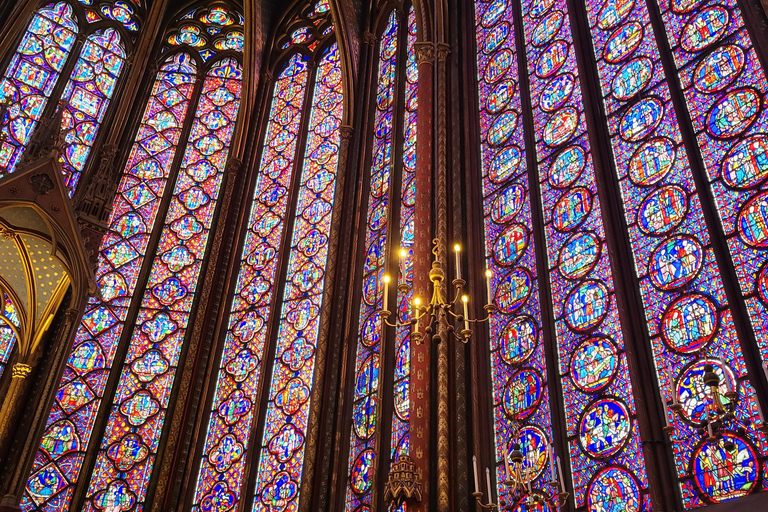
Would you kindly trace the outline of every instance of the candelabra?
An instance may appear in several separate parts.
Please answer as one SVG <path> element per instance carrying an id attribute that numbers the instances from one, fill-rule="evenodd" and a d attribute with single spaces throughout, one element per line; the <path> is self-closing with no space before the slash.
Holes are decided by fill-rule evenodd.
<path id="1" fill-rule="evenodd" d="M 417 345 L 422 344 L 425 336 L 438 344 L 442 340 L 436 332 L 436 325 L 441 323 L 449 334 L 453 334 L 460 342 L 467 343 L 472 335 L 471 325 L 488 321 L 491 315 L 497 308 L 492 302 L 491 271 L 486 269 L 487 302 L 483 307 L 487 314 L 483 319 L 470 319 L 468 307 L 469 297 L 464 291 L 467 282 L 461 276 L 460 244 L 454 245 L 457 277 L 451 281 L 456 291 L 454 299 L 448 303 L 444 298 L 441 289 L 446 274 L 439 259 L 441 247 L 439 239 L 434 239 L 432 252 L 435 257 L 429 272 L 429 278 L 432 284 L 432 295 L 428 303 L 424 304 L 421 297 L 415 296 L 412 303 L 411 320 L 409 321 L 400 317 L 399 313 L 394 315 L 395 321 L 390 323 L 391 313 L 388 309 L 390 276 L 386 273 L 383 277 L 383 306 L 379 313 L 384 323 L 389 326 L 395 327 L 408 326 L 412 327 L 411 340 Z M 411 287 L 405 283 L 399 283 L 398 291 L 405 294 L 411 291 Z M 463 313 L 456 313 L 452 310 L 460 301 L 463 305 Z M 451 317 L 463 327 L 457 330 L 450 321 Z M 407 256 L 406 251 L 401 249 L 400 256 L 402 262 Z M 424 333 L 420 332 L 420 326 L 426 321 Z"/>
<path id="2" fill-rule="evenodd" d="M 545 494 L 537 489 L 533 489 L 531 484 L 536 478 L 535 469 L 530 466 L 524 466 L 525 455 L 519 442 L 514 442 L 511 446 L 512 450 L 504 454 L 504 463 L 506 479 L 503 483 L 508 489 L 512 502 L 506 504 L 504 500 L 499 500 L 499 504 L 493 503 L 491 488 L 490 469 L 486 467 L 486 478 L 488 499 L 488 503 L 483 503 L 483 494 L 480 490 L 477 469 L 477 459 L 473 456 L 473 467 L 476 490 L 473 494 L 477 507 L 483 510 L 494 510 L 503 509 L 507 511 L 513 511 L 521 502 L 530 507 L 542 505 L 547 499 Z M 562 481 L 562 465 L 559 457 L 555 456 L 553 447 L 551 443 L 547 445 L 547 452 L 549 464 L 549 473 L 553 478 L 548 483 L 558 490 L 556 498 L 556 505 L 559 509 L 564 506 L 569 495 L 564 489 Z"/>
<path id="3" fill-rule="evenodd" d="M 707 392 L 703 393 L 706 401 L 702 426 L 697 429 L 698 434 L 710 442 L 723 442 L 723 448 L 730 452 L 736 448 L 735 444 L 728 438 L 723 436 L 723 432 L 727 430 L 734 431 L 742 437 L 745 433 L 745 427 L 751 426 L 753 422 L 751 419 L 740 419 L 736 417 L 739 394 L 727 374 L 726 365 L 718 358 L 714 358 L 722 370 L 723 376 L 719 375 L 710 361 L 705 363 L 701 380 Z M 673 380 L 672 403 L 668 407 L 666 400 L 662 396 L 662 403 L 664 408 L 665 424 L 664 431 L 671 435 L 675 430 L 674 424 L 670 424 L 668 417 L 670 408 L 676 414 L 683 410 L 683 406 L 678 400 L 677 384 Z M 758 402 L 757 411 L 759 421 L 756 427 L 768 434 L 768 427 Z M 721 386 L 724 382 L 726 391 L 721 393 Z"/>

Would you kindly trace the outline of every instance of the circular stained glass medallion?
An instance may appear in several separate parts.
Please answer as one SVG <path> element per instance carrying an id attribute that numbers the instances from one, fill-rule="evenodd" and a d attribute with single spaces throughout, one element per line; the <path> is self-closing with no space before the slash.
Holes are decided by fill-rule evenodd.
<path id="1" fill-rule="evenodd" d="M 663 179 L 672 168 L 674 164 L 676 155 L 675 147 L 671 140 L 664 138 L 654 138 L 644 143 L 635 153 L 630 160 L 629 165 L 629 174 L 631 179 L 635 184 L 643 186 L 653 185 Z"/>
<path id="2" fill-rule="evenodd" d="M 546 78 L 557 72 L 564 63 L 568 55 L 569 47 L 565 41 L 559 40 L 550 44 L 540 55 L 536 65 L 535 74 L 541 78 Z"/>
<path id="3" fill-rule="evenodd" d="M 507 38 L 510 32 L 510 25 L 505 22 L 499 24 L 489 31 L 486 35 L 483 47 L 483 53 L 490 54 L 501 46 Z"/>
<path id="4" fill-rule="evenodd" d="M 654 285 L 663 290 L 672 290 L 685 285 L 695 278 L 703 263 L 704 253 L 700 243 L 694 239 L 686 236 L 676 236 L 667 239 L 658 245 L 651 255 L 648 267 L 648 272 Z"/>
<path id="5" fill-rule="evenodd" d="M 584 341 L 576 348 L 572 354 L 569 366 L 570 378 L 578 389 L 587 393 L 597 393 L 610 384 L 616 374 L 618 367 L 618 357 L 615 345 L 607 339 L 602 337 L 594 337 Z"/>
<path id="6" fill-rule="evenodd" d="M 625 18 L 631 11 L 634 5 L 634 0 L 606 0 L 598 15 L 598 27 L 603 30 L 607 30 L 613 28 Z"/>
<path id="7" fill-rule="evenodd" d="M 756 285 L 758 294 L 762 300 L 764 305 L 768 305 L 768 264 L 765 264 L 759 274 L 759 276 Z"/>
<path id="8" fill-rule="evenodd" d="M 512 313 L 524 303 L 528 298 L 531 292 L 531 278 L 529 272 L 522 268 L 516 268 L 504 277 L 498 286 L 496 292 L 496 303 L 503 312 Z"/>
<path id="9" fill-rule="evenodd" d="M 575 80 L 572 74 L 568 73 L 564 73 L 551 79 L 543 90 L 540 99 L 540 107 L 547 112 L 552 112 L 564 104 L 569 98 L 574 88 Z"/>
<path id="10" fill-rule="evenodd" d="M 745 88 L 728 93 L 714 104 L 708 114 L 706 124 L 707 131 L 715 138 L 728 138 L 736 136 L 744 132 L 756 119 L 760 111 L 760 97 L 756 91 L 749 88 Z"/>
<path id="11" fill-rule="evenodd" d="M 648 194 L 639 207 L 637 215 L 637 221 L 640 228 L 644 233 L 654 235 L 666 234 L 676 227 L 685 217 L 687 213 L 687 193 L 683 188 L 677 185 L 669 185 L 657 189 Z"/>
<path id="12" fill-rule="evenodd" d="M 607 397 L 597 401 L 587 408 L 583 414 L 579 426 L 579 442 L 586 453 L 595 458 L 607 458 L 621 450 L 630 433 L 631 427 L 631 422 L 628 409 L 622 401 L 611 397 Z"/>
<path id="13" fill-rule="evenodd" d="M 516 173 L 519 169 L 521 154 L 519 148 L 515 146 L 509 146 L 498 153 L 491 162 L 488 172 L 488 177 L 495 183 L 501 183 Z"/>
<path id="14" fill-rule="evenodd" d="M 570 139 L 578 127 L 579 115 L 578 111 L 572 107 L 564 107 L 551 116 L 544 128 L 543 135 L 544 142 L 551 147 L 557 146 Z"/>
<path id="15" fill-rule="evenodd" d="M 584 150 L 578 146 L 571 146 L 562 151 L 554 160 L 551 166 L 549 175 L 550 183 L 557 188 L 564 188 L 570 186 L 578 178 L 585 167 L 586 161 L 586 156 Z"/>
<path id="16" fill-rule="evenodd" d="M 487 28 L 493 26 L 501 17 L 507 9 L 507 0 L 494 0 L 489 6 L 481 20 L 482 25 Z"/>
<path id="17" fill-rule="evenodd" d="M 726 45 L 718 48 L 710 54 L 701 62 L 697 66 L 694 72 L 694 83 L 697 89 L 706 93 L 712 93 L 721 90 L 734 80 L 740 74 L 745 62 L 744 54 L 741 48 L 735 45 Z"/>
<path id="18" fill-rule="evenodd" d="M 739 190 L 751 188 L 763 182 L 768 175 L 768 138 L 764 135 L 758 135 L 738 142 L 729 152 L 725 158 L 722 170 L 722 178 L 728 186 Z"/>
<path id="19" fill-rule="evenodd" d="M 639 512 L 641 504 L 639 487 L 633 475 L 622 467 L 610 466 L 604 468 L 597 473 L 589 486 L 587 496 L 588 510 L 593 511 L 626 512 Z"/>
<path id="20" fill-rule="evenodd" d="M 737 226 L 740 237 L 749 246 L 762 249 L 768 247 L 768 191 L 755 196 L 745 203 L 737 219 Z"/>
<path id="21" fill-rule="evenodd" d="M 559 30 L 563 21 L 563 14 L 559 11 L 553 11 L 540 21 L 534 30 L 532 38 L 532 43 L 536 46 L 542 46 L 552 40 Z"/>
<path id="22" fill-rule="evenodd" d="M 706 441 L 694 451 L 691 462 L 694 477 L 693 481 L 698 492 L 704 496 L 707 501 L 717 503 L 734 499 L 747 495 L 757 486 L 761 476 L 760 464 L 755 448 L 747 440 L 736 434 L 731 432 L 723 434 L 723 439 L 714 442 Z M 725 442 L 733 443 L 733 450 L 725 450 Z"/>
<path id="23" fill-rule="evenodd" d="M 714 302 L 708 297 L 698 293 L 679 297 L 669 305 L 662 318 L 661 332 L 663 339 L 672 350 L 685 354 L 695 353 L 711 341 L 714 337 L 717 329 L 718 317 Z"/>
<path id="24" fill-rule="evenodd" d="M 528 241 L 528 233 L 526 227 L 521 224 L 513 224 L 505 229 L 498 237 L 494 245 L 493 255 L 497 263 L 501 265 L 510 265 L 517 261 L 526 249 Z"/>
<path id="25" fill-rule="evenodd" d="M 691 18 L 683 28 L 680 38 L 681 47 L 688 52 L 692 53 L 700 51 L 721 38 L 727 29 L 729 20 L 729 14 L 727 10 L 720 6 L 716 5 L 704 9 L 700 12 Z"/>
<path id="26" fill-rule="evenodd" d="M 568 231 L 574 229 L 579 225 L 589 216 L 592 206 L 592 196 L 588 189 L 581 187 L 577 187 L 567 192 L 558 200 L 552 213 L 552 221 L 557 230 L 564 231 Z"/>
<path id="27" fill-rule="evenodd" d="M 714 359 L 705 359 L 696 361 L 684 369 L 676 384 L 677 399 L 682 408 L 680 411 L 685 419 L 698 424 L 704 424 L 712 399 L 712 394 L 710 388 L 704 384 L 703 377 L 706 365 L 712 365 L 714 371 L 721 380 L 719 388 L 720 394 L 720 400 L 723 405 L 727 405 L 730 401 L 724 394 L 731 389 L 735 389 L 735 380 L 731 371 L 723 368 L 723 364 L 719 361 Z"/>
<path id="28" fill-rule="evenodd" d="M 674 12 L 680 14 L 688 12 L 698 5 L 704 1 L 702 0 L 670 0 L 670 9 Z"/>
<path id="29" fill-rule="evenodd" d="M 559 270 L 566 278 L 573 279 L 578 279 L 586 275 L 593 267 L 600 255 L 601 251 L 600 242 L 596 235 L 590 232 L 583 232 L 572 235 L 563 245 L 560 251 L 558 262 Z"/>
<path id="30" fill-rule="evenodd" d="M 591 330 L 601 323 L 608 311 L 610 300 L 608 296 L 608 291 L 602 283 L 590 280 L 582 283 L 577 286 L 569 293 L 564 306 L 564 313 L 566 321 L 573 330 L 581 332 Z"/>
<path id="31" fill-rule="evenodd" d="M 521 185 L 512 185 L 498 194 L 491 206 L 491 216 L 492 220 L 500 224 L 504 224 L 512 220 L 522 207 L 526 190 Z"/>
<path id="32" fill-rule="evenodd" d="M 506 412 L 510 418 L 520 421 L 524 421 L 534 413 L 538 407 L 542 397 L 542 380 L 539 374 L 535 369 L 529 368 L 524 368 L 513 375 L 510 379 L 504 394 L 504 407 Z"/>
<path id="33" fill-rule="evenodd" d="M 533 0 L 530 7 L 529 11 L 529 15 L 537 18 L 540 17 L 548 11 L 554 4 L 556 0 Z"/>
<path id="34" fill-rule="evenodd" d="M 664 113 L 664 107 L 659 99 L 653 98 L 647 98 L 640 101 L 628 109 L 621 119 L 619 128 L 622 136 L 626 141 L 635 142 L 641 140 L 652 132 L 658 125 L 661 121 Z"/>
<path id="35" fill-rule="evenodd" d="M 515 82 L 507 80 L 496 86 L 486 99 L 486 110 L 490 113 L 494 114 L 502 111 L 506 106 L 511 98 L 513 97 L 515 89 Z"/>
<path id="36" fill-rule="evenodd" d="M 533 482 L 538 478 L 549 464 L 548 457 L 548 440 L 545 433 L 538 427 L 534 425 L 527 425 L 519 430 L 512 443 L 509 443 L 507 457 L 511 452 L 512 446 L 515 442 L 520 444 L 521 450 L 524 455 L 522 463 L 521 479 L 522 483 Z"/>
<path id="37" fill-rule="evenodd" d="M 612 82 L 611 90 L 612 94 L 616 99 L 624 101 L 631 98 L 644 89 L 652 77 L 653 71 L 653 65 L 650 59 L 645 57 L 641 57 L 628 62 L 619 69 Z"/>
<path id="38" fill-rule="evenodd" d="M 532 355 L 536 348 L 537 344 L 537 330 L 534 320 L 530 317 L 524 315 L 516 317 L 506 324 L 499 337 L 499 344 L 501 351 L 502 358 L 509 364 L 515 365 L 523 363 Z"/>
<path id="39" fill-rule="evenodd" d="M 507 49 L 503 49 L 490 58 L 486 66 L 484 74 L 486 82 L 495 83 L 503 77 L 512 64 L 512 52 Z"/>
<path id="40" fill-rule="evenodd" d="M 375 420 L 378 400 L 375 394 L 367 396 L 356 402 L 353 408 L 353 426 L 356 436 L 361 439 L 368 439 L 376 432 L 376 422 Z"/>
<path id="41" fill-rule="evenodd" d="M 606 42 L 603 54 L 605 60 L 610 63 L 618 63 L 633 53 L 640 44 L 643 38 L 643 28 L 639 23 L 631 22 L 619 28 L 610 36 Z"/>
<path id="42" fill-rule="evenodd" d="M 372 487 L 371 471 L 375 457 L 373 449 L 365 450 L 356 458 L 350 471 L 350 481 L 352 489 L 358 494 L 362 494 L 368 491 Z"/>
<path id="43" fill-rule="evenodd" d="M 518 114 L 514 111 L 509 111 L 500 115 L 491 126 L 487 135 L 487 141 L 492 146 L 498 146 L 507 141 L 517 126 L 518 120 Z"/>

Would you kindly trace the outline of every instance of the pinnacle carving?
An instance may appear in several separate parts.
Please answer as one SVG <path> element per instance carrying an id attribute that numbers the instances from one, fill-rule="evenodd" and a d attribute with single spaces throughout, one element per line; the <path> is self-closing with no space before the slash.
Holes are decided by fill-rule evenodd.
<path id="1" fill-rule="evenodd" d="M 51 117 L 41 119 L 28 144 L 23 154 L 18 169 L 30 166 L 40 160 L 51 158 L 57 161 L 63 151 L 65 140 L 65 131 L 63 128 L 63 113 L 68 104 L 63 100 Z"/>
<path id="2" fill-rule="evenodd" d="M 374 46 L 377 42 L 377 37 L 373 33 L 369 31 L 365 31 L 362 38 L 364 42 L 370 46 Z"/>

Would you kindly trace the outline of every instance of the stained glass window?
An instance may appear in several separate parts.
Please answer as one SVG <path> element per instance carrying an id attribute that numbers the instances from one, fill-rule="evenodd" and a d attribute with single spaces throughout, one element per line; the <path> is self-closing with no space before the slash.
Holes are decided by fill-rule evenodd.
<path id="1" fill-rule="evenodd" d="M 66 130 L 64 153 L 62 163 L 65 184 L 69 187 L 70 193 L 74 192 L 108 106 L 124 63 L 126 55 L 117 30 L 111 28 L 92 33 L 85 41 L 78 60 L 62 95 L 62 101 L 66 102 L 63 123 Z"/>
<path id="2" fill-rule="evenodd" d="M 648 508 L 647 481 L 626 357 L 614 288 L 611 262 L 606 249 L 601 205 L 597 195 L 596 177 L 586 123 L 568 9 L 564 0 L 522 0 L 528 68 L 530 78 L 539 180 L 544 218 L 560 377 L 562 386 L 572 479 L 576 508 L 639 510 Z M 530 275 L 513 272 L 509 274 L 506 296 L 497 293 L 497 303 L 502 310 L 515 304 L 523 289 L 528 294 Z M 522 389 L 535 383 L 526 375 L 520 375 Z M 510 205 L 515 196 L 509 193 Z"/>
<path id="3" fill-rule="evenodd" d="M 764 134 L 768 128 L 768 111 L 763 106 L 764 96 L 768 91 L 768 80 L 752 43 L 736 0 L 726 0 L 721 2 L 672 0 L 659 5 L 668 38 L 717 208 L 742 292 L 745 298 L 763 361 L 768 363 L 768 222 L 768 190 L 765 183 L 768 167 L 765 157 L 768 139 Z"/>
<path id="4" fill-rule="evenodd" d="M 261 510 L 277 502 L 284 503 L 283 507 L 299 508 L 299 487 L 303 471 L 311 396 L 325 280 L 325 270 L 334 199 L 343 104 L 342 78 L 338 46 L 334 43 L 325 53 L 318 66 L 308 131 L 308 137 L 300 183 L 277 336 L 275 357 L 269 392 L 256 486 L 257 501 L 253 510 Z"/>
<path id="5" fill-rule="evenodd" d="M 396 60 L 398 41 L 398 22 L 394 10 L 380 40 L 376 104 L 374 123 L 373 161 L 370 173 L 370 186 L 367 204 L 365 247 L 365 260 L 363 270 L 362 304 L 359 315 L 359 330 L 355 361 L 352 428 L 349 461 L 349 479 L 347 485 L 345 511 L 355 511 L 363 504 L 370 505 L 373 468 L 375 461 L 375 445 L 376 419 L 379 414 L 378 389 L 382 335 L 382 324 L 379 312 L 383 308 L 382 288 L 388 242 L 387 230 L 390 207 L 390 182 L 392 163 L 393 125 L 393 104 L 395 92 Z"/>
<path id="6" fill-rule="evenodd" d="M 413 282 L 413 243 L 416 184 L 415 180 L 417 111 L 418 101 L 418 66 L 414 49 L 417 33 L 415 9 L 411 6 L 408 18 L 408 33 L 406 43 L 406 51 L 407 55 L 405 85 L 403 166 L 402 170 L 400 198 L 400 249 L 397 283 L 412 286 Z M 393 463 L 401 456 L 409 454 L 409 412 L 410 326 L 405 325 L 397 328 L 395 341 L 394 396 L 394 407 L 392 419 L 391 454 Z M 413 298 L 413 291 L 405 292 L 398 290 L 397 301 L 397 310 L 401 320 L 408 322 L 411 318 L 411 302 Z"/>
<path id="7" fill-rule="evenodd" d="M 3 372 L 10 356 L 18 334 L 19 320 L 15 307 L 8 293 L 0 292 L 0 377 Z"/>
<path id="8" fill-rule="evenodd" d="M 96 275 L 103 298 L 91 298 L 81 321 L 46 427 L 21 504 L 23 510 L 66 510 L 89 443 L 97 414 L 101 405 L 107 380 L 123 330 L 156 219 L 169 177 L 194 87 L 196 71 L 194 60 L 187 53 L 178 53 L 163 64 L 157 76 L 113 204 L 108 231 L 102 242 Z"/>
<path id="9" fill-rule="evenodd" d="M 297 149 L 297 136 L 299 131 L 308 75 L 307 59 L 296 53 L 289 61 L 275 83 L 265 146 L 260 165 L 245 243 L 242 253 L 235 295 L 229 314 L 229 321 L 213 407 L 195 499 L 196 507 L 220 494 L 231 493 L 233 503 L 240 498 L 246 450 L 250 443 L 251 425 L 256 411 L 254 406 L 261 370 L 276 281 L 278 253 L 281 247 Z M 234 415 L 231 405 L 239 401 L 247 406 Z"/>
<path id="10" fill-rule="evenodd" d="M 712 364 L 723 379 L 723 395 L 728 389 L 739 388 L 741 405 L 736 411 L 736 420 L 743 421 L 750 418 L 755 407 L 755 397 L 748 383 L 740 384 L 746 377 L 746 369 L 733 319 L 713 252 L 686 150 L 682 145 L 682 139 L 646 3 L 604 1 L 587 2 L 587 8 L 602 87 L 612 146 L 637 273 L 664 400 L 683 405 L 678 415 L 670 408 L 668 420 L 676 427 L 671 437 L 685 508 L 704 504 L 699 496 L 708 502 L 716 502 L 746 494 L 756 487 L 758 471 L 724 477 L 716 468 L 720 460 L 733 460 L 737 467 L 758 466 L 754 443 L 760 443 L 760 434 L 751 424 L 742 435 L 730 434 L 741 451 L 733 454 L 718 449 L 719 442 L 697 446 L 708 400 L 703 381 L 704 364 Z"/>
<path id="11" fill-rule="evenodd" d="M 482 174 L 485 250 L 488 268 L 493 274 L 493 294 L 500 311 L 492 316 L 490 324 L 496 468 L 499 498 L 511 504 L 515 501 L 503 483 L 515 477 L 506 474 L 502 457 L 508 456 L 514 444 L 519 444 L 525 456 L 519 482 L 536 495 L 549 499 L 559 491 L 550 484 L 554 477 L 549 459 L 552 432 L 547 371 L 545 363 L 536 261 L 523 124 L 521 118 L 521 95 L 517 85 L 519 68 L 515 41 L 513 11 L 497 3 L 476 2 L 476 6 Z"/>
<path id="12" fill-rule="evenodd" d="M 18 48 L 6 70 L 0 85 L 0 96 L 11 102 L 6 121 L 1 119 L 3 139 L 0 148 L 0 175 L 12 172 L 20 158 L 46 106 L 75 41 L 78 31 L 77 23 L 71 6 L 64 2 L 60 2 L 39 9 L 35 14 Z"/>
<path id="13" fill-rule="evenodd" d="M 110 507 L 129 508 L 143 504 L 196 291 L 239 106 L 242 72 L 240 63 L 230 56 L 212 63 L 201 78 L 192 54 L 179 50 L 165 60 L 156 79 L 118 189 L 107 235 L 103 238 L 97 275 L 102 297 L 90 301 L 76 335 L 73 349 L 67 364 L 22 501 L 23 510 L 68 510 L 87 450 L 96 450 L 96 467 L 90 478 L 84 510 L 103 510 Z M 96 90 L 77 82 L 77 71 L 64 93 L 76 98 L 79 87 L 94 94 L 112 88 L 115 60 L 104 52 L 110 29 L 94 34 L 92 53 L 84 52 L 75 69 L 82 65 L 83 73 L 95 72 Z M 87 102 L 70 102 L 65 117 L 85 125 L 99 120 L 104 110 L 87 110 Z M 103 396 L 111 367 L 121 370 L 115 397 Z M 92 431 L 98 412 L 109 413 L 104 437 Z M 121 339 L 128 345 L 125 363 L 114 361 Z M 200 81 L 194 116 L 187 116 L 196 86 Z M 138 282 L 142 266 L 148 270 L 147 283 Z M 123 329 L 132 310 L 137 317 L 128 329 Z M 152 231 L 158 231 L 158 246 L 150 245 Z M 182 144 L 180 139 L 186 125 L 190 137 Z M 159 211 L 164 197 L 171 200 L 165 211 Z M 145 261 L 144 254 L 157 254 L 153 261 Z M 74 133 L 86 133 L 73 124 Z M 178 158 L 180 169 L 172 167 Z M 87 55 L 101 55 L 98 60 Z"/>

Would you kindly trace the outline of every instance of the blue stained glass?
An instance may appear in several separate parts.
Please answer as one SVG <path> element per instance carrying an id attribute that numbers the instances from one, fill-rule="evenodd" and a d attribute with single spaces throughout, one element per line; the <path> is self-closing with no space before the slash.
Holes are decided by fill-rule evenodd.
<path id="1" fill-rule="evenodd" d="M 345 510 L 351 512 L 370 506 L 372 498 L 369 486 L 361 485 L 361 481 L 368 481 L 374 464 L 360 465 L 360 456 L 375 448 L 376 419 L 378 412 L 379 355 L 382 341 L 382 322 L 378 312 L 383 306 L 382 298 L 385 255 L 388 240 L 387 223 L 391 198 L 390 194 L 393 102 L 395 87 L 395 66 L 398 43 L 398 24 L 396 14 L 393 10 L 381 39 L 378 66 L 378 85 L 374 125 L 376 129 L 373 145 L 374 161 L 370 171 L 371 179 L 367 213 L 368 225 L 365 238 L 365 252 L 373 256 L 366 259 L 363 271 L 363 301 L 359 315 L 359 329 L 354 370 L 358 383 L 355 387 L 349 461 L 349 478 L 346 491 Z"/>
<path id="2" fill-rule="evenodd" d="M 552 437 L 547 371 L 544 358 L 536 258 L 532 234 L 532 224 L 523 124 L 520 117 L 521 99 L 517 85 L 519 69 L 515 43 L 513 11 L 505 0 L 490 2 L 475 1 L 476 30 L 478 74 L 485 251 L 488 268 L 493 272 L 493 296 L 500 309 L 490 319 L 491 359 L 493 390 L 496 482 L 499 499 L 514 503 L 507 487 L 501 483 L 510 478 L 505 473 L 503 458 L 517 441 L 524 449 L 525 484 L 529 483 L 534 493 L 549 499 L 559 491 L 550 484 L 554 477 L 546 457 Z M 555 110 L 569 96 L 566 78 L 552 85 L 542 103 Z M 563 18 L 551 17 L 537 30 L 535 44 L 541 46 L 548 43 L 551 31 L 556 31 Z"/>

